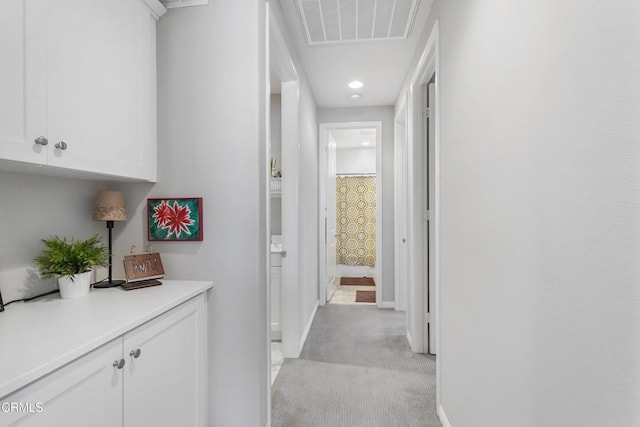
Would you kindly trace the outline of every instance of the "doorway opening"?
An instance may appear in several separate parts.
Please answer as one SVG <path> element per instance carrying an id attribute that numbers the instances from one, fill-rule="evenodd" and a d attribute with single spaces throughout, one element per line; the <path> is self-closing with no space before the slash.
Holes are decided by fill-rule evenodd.
<path id="1" fill-rule="evenodd" d="M 320 303 L 355 304 L 378 305 L 381 299 L 382 279 L 382 228 L 381 122 L 354 122 L 350 123 L 325 123 L 320 125 L 320 142 L 322 146 L 320 158 L 320 213 L 321 227 L 324 231 L 324 239 L 320 243 L 321 270 L 320 287 Z"/>

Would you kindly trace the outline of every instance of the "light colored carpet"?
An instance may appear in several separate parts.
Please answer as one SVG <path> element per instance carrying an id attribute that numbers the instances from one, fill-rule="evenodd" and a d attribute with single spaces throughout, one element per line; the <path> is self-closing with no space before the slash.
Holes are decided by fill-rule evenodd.
<path id="1" fill-rule="evenodd" d="M 404 313 L 364 306 L 327 305 L 319 309 L 300 359 L 286 359 L 272 389 L 272 427 L 332 427 L 371 426 L 390 427 L 441 426 L 436 414 L 435 395 L 435 358 L 412 353 L 404 336 Z"/>

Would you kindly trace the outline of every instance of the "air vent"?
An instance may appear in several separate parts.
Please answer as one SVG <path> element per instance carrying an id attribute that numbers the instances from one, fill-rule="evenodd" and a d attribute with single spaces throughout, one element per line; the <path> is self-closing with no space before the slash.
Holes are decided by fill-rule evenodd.
<path id="1" fill-rule="evenodd" d="M 197 6 L 208 5 L 208 0 L 161 0 L 161 2 L 167 9 L 174 8 L 193 6 Z"/>
<path id="2" fill-rule="evenodd" d="M 413 22 L 420 0 L 296 0 L 299 16 L 309 45 L 357 41 L 396 39 L 405 39 L 409 36 Z"/>

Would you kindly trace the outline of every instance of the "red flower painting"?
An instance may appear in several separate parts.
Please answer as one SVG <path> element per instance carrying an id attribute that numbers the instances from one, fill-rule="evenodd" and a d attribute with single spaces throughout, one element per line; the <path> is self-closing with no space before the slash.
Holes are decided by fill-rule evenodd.
<path id="1" fill-rule="evenodd" d="M 202 240 L 201 229 L 201 199 L 149 199 L 148 203 L 149 217 L 149 240 Z"/>

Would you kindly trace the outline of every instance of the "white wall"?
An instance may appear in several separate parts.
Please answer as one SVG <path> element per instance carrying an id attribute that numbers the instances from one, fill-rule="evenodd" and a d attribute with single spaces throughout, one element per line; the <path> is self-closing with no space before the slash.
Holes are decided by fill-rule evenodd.
<path id="1" fill-rule="evenodd" d="M 628 0 L 610 3 L 569 0 L 560 2 L 502 1 L 487 2 L 435 0 L 431 20 L 440 19 L 441 228 L 441 345 L 438 359 L 441 369 L 441 403 L 452 426 L 628 426 L 640 424 L 640 230 L 640 120 L 640 49 L 640 2 Z"/>
<path id="2" fill-rule="evenodd" d="M 340 148 L 336 149 L 336 172 L 338 175 L 343 174 L 351 174 L 355 173 L 372 174 L 376 174 L 376 151 L 375 146 L 371 148 Z"/>
<path id="3" fill-rule="evenodd" d="M 283 121 L 282 135 L 283 140 L 283 150 L 286 150 L 286 141 L 295 146 L 297 153 L 289 152 L 283 164 L 283 220 L 287 222 L 287 198 L 297 209 L 297 235 L 293 244 L 287 235 L 287 226 L 283 223 L 283 247 L 289 254 L 283 262 L 282 308 L 283 340 L 283 352 L 294 358 L 299 353 L 313 318 L 318 302 L 318 282 L 319 278 L 318 249 L 318 129 L 316 114 L 316 104 L 290 35 L 287 29 L 279 2 L 269 2 L 275 26 L 279 27 L 287 52 L 278 53 L 297 71 L 298 83 L 290 82 L 282 85 L 281 106 Z M 287 275 L 287 265 L 298 265 L 298 274 Z M 288 126 L 283 123 L 291 121 L 287 114 L 294 114 L 297 118 L 294 126 Z M 284 186 L 286 178 L 293 176 L 297 177 L 288 189 Z M 293 98 L 298 99 L 297 111 L 294 107 Z M 286 281 L 296 276 L 296 281 Z M 293 165 L 292 159 L 298 159 Z M 297 344 L 292 339 L 299 340 Z"/>
<path id="4" fill-rule="evenodd" d="M 382 121 L 382 137 L 378 136 L 377 143 L 383 145 L 382 149 L 383 163 L 382 171 L 384 204 L 383 202 L 383 213 L 382 235 L 385 256 L 383 260 L 383 278 L 384 284 L 382 302 L 394 302 L 394 247 L 393 243 L 394 235 L 394 212 L 393 195 L 394 187 L 393 158 L 394 154 L 393 141 L 394 112 L 393 107 L 370 107 L 366 108 L 324 108 L 318 109 L 318 123 L 369 121 Z"/>
<path id="5" fill-rule="evenodd" d="M 300 121 L 299 125 L 300 135 L 300 214 L 300 245 L 301 255 L 300 259 L 301 313 L 302 332 L 308 326 L 318 302 L 319 261 L 318 244 L 319 235 L 318 226 L 318 194 L 319 190 L 318 175 L 318 126 L 315 101 L 306 80 L 302 80 L 300 94 Z"/>
<path id="6" fill-rule="evenodd" d="M 35 267 L 33 260 L 44 247 L 40 240 L 54 236 L 82 239 L 88 238 L 94 234 L 103 235 L 103 243 L 107 244 L 107 230 L 104 222 L 96 222 L 92 220 L 93 206 L 97 192 L 102 188 L 102 184 L 92 181 L 0 171 L 0 269 L 0 290 L 5 303 L 11 301 L 41 294 L 57 287 L 55 280 L 44 281 L 39 278 L 39 273 Z M 119 222 L 113 230 L 114 236 L 119 235 L 122 230 Z"/>
<path id="7" fill-rule="evenodd" d="M 231 2 L 210 2 L 208 6 L 171 9 L 158 24 L 158 117 L 159 129 L 158 183 L 150 195 L 163 197 L 182 196 L 201 196 L 204 200 L 204 241 L 188 243 L 154 243 L 154 249 L 161 252 L 168 278 L 199 279 L 213 280 L 216 285 L 209 301 L 209 425 L 230 426 L 264 426 L 267 421 L 267 393 L 268 388 L 267 357 L 267 297 L 266 293 L 268 228 L 266 221 L 267 157 L 265 111 L 267 100 L 265 81 L 265 2 L 244 0 Z"/>

